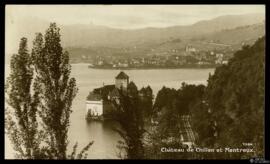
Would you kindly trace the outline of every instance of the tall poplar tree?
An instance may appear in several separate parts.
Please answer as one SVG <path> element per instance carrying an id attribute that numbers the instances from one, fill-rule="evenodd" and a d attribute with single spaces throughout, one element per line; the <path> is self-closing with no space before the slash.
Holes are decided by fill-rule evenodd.
<path id="1" fill-rule="evenodd" d="M 75 78 L 69 78 L 71 70 L 71 66 L 69 63 L 69 56 L 67 52 L 63 52 L 63 49 L 60 43 L 60 30 L 55 23 L 51 23 L 50 26 L 46 32 L 44 38 L 45 42 L 43 44 L 43 38 L 41 34 L 38 34 L 34 42 L 33 51 L 32 55 L 34 60 L 34 64 L 37 75 L 36 76 L 36 80 L 39 85 L 38 90 L 42 99 L 39 104 L 41 108 L 39 114 L 42 120 L 44 129 L 48 135 L 45 141 L 49 148 L 47 153 L 53 158 L 66 159 L 67 157 L 66 151 L 68 143 L 67 136 L 69 125 L 69 119 L 71 111 L 72 100 L 73 100 L 78 90 L 76 86 Z"/>
<path id="2" fill-rule="evenodd" d="M 38 101 L 39 101 L 37 92 L 34 92 L 32 96 L 31 91 L 31 87 L 33 76 L 33 70 L 31 66 L 31 59 L 27 47 L 27 38 L 22 38 L 20 42 L 18 53 L 13 55 L 11 59 L 10 65 L 10 69 L 11 73 L 7 80 L 6 91 L 8 97 L 7 102 L 9 106 L 6 109 L 6 113 L 5 122 L 6 132 L 11 142 L 16 153 L 16 158 L 28 159 L 32 159 L 36 158 L 40 156 L 39 147 L 41 137 L 37 127 L 38 127 L 37 119 L 36 118 Z"/>
<path id="3" fill-rule="evenodd" d="M 51 23 L 45 34 L 44 39 L 42 34 L 38 33 L 33 43 L 32 55 L 29 54 L 27 48 L 27 39 L 22 37 L 18 54 L 14 55 L 11 60 L 11 71 L 10 76 L 7 81 L 6 90 L 8 97 L 7 101 L 9 105 L 8 109 L 15 109 L 13 110 L 7 110 L 5 119 L 6 127 L 6 132 L 10 139 L 14 149 L 17 153 L 17 158 L 28 159 L 79 159 L 88 157 L 86 152 L 93 143 L 92 141 L 87 145 L 76 155 L 77 144 L 74 145 L 72 154 L 67 155 L 68 137 L 68 129 L 70 125 L 70 115 L 72 102 L 78 90 L 76 86 L 76 82 L 74 78 L 70 78 L 71 68 L 69 61 L 69 56 L 67 52 L 63 52 L 60 42 L 60 30 L 55 23 Z"/>

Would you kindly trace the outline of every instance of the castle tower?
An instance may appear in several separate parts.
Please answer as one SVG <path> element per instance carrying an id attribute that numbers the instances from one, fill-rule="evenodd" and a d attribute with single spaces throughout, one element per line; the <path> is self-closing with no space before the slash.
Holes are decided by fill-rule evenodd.
<path id="1" fill-rule="evenodd" d="M 127 88 L 127 86 L 129 82 L 129 76 L 122 71 L 115 77 L 115 87 L 119 89 L 123 89 L 126 90 Z"/>

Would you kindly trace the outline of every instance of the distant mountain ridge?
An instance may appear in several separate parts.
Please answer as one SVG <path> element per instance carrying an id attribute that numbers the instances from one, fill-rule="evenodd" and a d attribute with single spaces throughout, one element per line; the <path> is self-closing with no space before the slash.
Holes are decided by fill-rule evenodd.
<path id="1" fill-rule="evenodd" d="M 162 42 L 158 43 L 147 44 L 141 45 L 135 49 L 134 47 L 128 48 L 121 48 L 123 47 L 115 48 L 103 46 L 91 46 L 85 48 L 79 47 L 67 47 L 67 49 L 70 53 L 72 57 L 78 57 L 82 55 L 89 56 L 94 56 L 98 55 L 101 56 L 121 54 L 123 55 L 132 56 L 145 55 L 150 53 L 154 54 L 156 53 L 169 52 L 172 50 L 185 51 L 185 47 L 188 45 L 191 45 L 197 49 L 205 51 L 208 50 L 214 50 L 223 49 L 229 46 L 230 47 L 236 49 L 240 49 L 242 46 L 242 44 L 253 44 L 256 39 L 265 35 L 265 23 L 259 23 L 257 24 L 249 25 L 237 27 L 232 29 L 228 29 L 215 32 L 208 34 L 203 34 L 187 39 L 175 38 L 171 38 Z"/>
<path id="2" fill-rule="evenodd" d="M 234 38 L 241 40 L 242 36 L 235 37 L 235 33 L 242 31 L 234 29 L 238 27 L 252 26 L 257 24 L 261 27 L 254 31 L 250 30 L 246 30 L 248 28 L 242 28 L 247 31 L 243 40 L 245 40 L 249 35 L 251 39 L 260 35 L 265 32 L 264 26 L 259 24 L 264 24 L 265 19 L 265 15 L 261 14 L 247 14 L 245 15 L 228 15 L 222 16 L 209 20 L 203 20 L 191 25 L 179 26 L 175 26 L 163 28 L 157 28 L 153 27 L 136 29 L 120 29 L 90 24 L 86 25 L 85 24 L 73 25 L 67 25 L 57 24 L 61 29 L 62 41 L 63 47 L 74 47 L 81 48 L 98 47 L 121 48 L 144 47 L 150 47 L 175 40 L 180 40 L 184 43 L 188 40 L 195 39 L 203 37 L 207 39 L 214 38 L 221 38 L 221 43 L 223 39 L 228 42 L 234 41 Z M 15 43 L 14 47 L 18 46 L 19 38 L 23 36 L 27 37 L 29 41 L 29 47 L 31 47 L 35 32 L 40 32 L 44 33 L 45 29 L 49 27 L 49 22 L 32 18 L 25 20 L 20 20 L 17 24 L 16 30 L 17 35 L 12 38 L 12 43 Z M 10 53 L 17 52 L 17 47 L 15 51 Z M 237 31 L 234 33 L 231 31 Z"/>
<path id="3" fill-rule="evenodd" d="M 258 14 L 251 14 L 247 15 L 235 15 L 221 16 L 211 20 L 200 21 L 196 23 L 191 25 L 181 26 L 175 26 L 163 28 L 147 28 L 127 30 L 111 28 L 102 26 L 81 25 L 79 26 L 65 26 L 62 28 L 63 42 L 65 45 L 70 46 L 82 47 L 95 46 L 122 47 L 128 47 L 136 45 L 138 46 L 144 44 L 154 44 L 159 43 L 170 40 L 174 38 L 189 39 L 200 35 L 212 33 L 227 29 L 232 29 L 237 27 L 261 23 L 264 21 L 264 15 Z"/>

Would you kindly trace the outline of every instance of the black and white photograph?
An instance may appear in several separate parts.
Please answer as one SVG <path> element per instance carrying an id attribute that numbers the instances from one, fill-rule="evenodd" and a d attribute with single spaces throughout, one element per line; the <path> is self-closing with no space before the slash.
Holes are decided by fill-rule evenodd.
<path id="1" fill-rule="evenodd" d="M 51 159 L 55 160 L 86 159 L 151 159 L 210 160 L 243 159 L 252 162 L 263 161 L 265 154 L 264 136 L 265 100 L 265 57 L 266 9 L 264 4 L 213 5 L 209 4 L 148 5 L 62 4 L 25 5 L 7 4 L 5 8 L 4 117 L 4 159 Z"/>

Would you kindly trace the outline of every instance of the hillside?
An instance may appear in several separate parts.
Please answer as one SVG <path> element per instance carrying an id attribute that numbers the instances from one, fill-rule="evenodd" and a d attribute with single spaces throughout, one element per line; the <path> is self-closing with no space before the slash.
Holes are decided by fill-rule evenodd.
<path id="1" fill-rule="evenodd" d="M 250 25 L 235 27 L 237 28 L 226 30 L 224 30 L 210 34 L 206 36 L 202 37 L 205 40 L 217 42 L 217 43 L 230 44 L 232 45 L 241 43 L 242 42 L 248 42 L 251 40 L 255 41 L 257 38 L 263 36 L 265 33 L 265 24 L 263 23 L 260 23 L 256 24 Z"/>
<path id="2" fill-rule="evenodd" d="M 216 69 L 214 75 L 209 77 L 207 89 L 207 100 L 212 110 L 213 116 L 217 123 L 219 132 L 216 142 L 219 146 L 234 146 L 236 147 L 241 146 L 241 142 L 253 143 L 256 151 L 256 156 L 259 156 L 263 154 L 263 132 L 264 102 L 265 84 L 264 80 L 265 68 L 265 37 L 261 37 L 251 46 L 242 47 L 243 49 L 235 53 L 233 58 L 229 61 L 228 65 L 224 65 Z M 250 129 L 256 129 L 256 131 L 250 131 Z M 242 156 L 247 156 L 247 154 L 242 154 Z"/>
<path id="3" fill-rule="evenodd" d="M 164 28 L 146 28 L 127 30 L 129 29 L 119 29 L 89 24 L 82 24 L 68 25 L 58 24 L 61 30 L 62 42 L 63 47 L 70 51 L 71 57 L 81 56 L 84 55 L 89 56 L 114 54 L 124 56 L 145 55 L 151 53 L 153 48 L 158 52 L 162 52 L 174 49 L 181 51 L 183 51 L 187 44 L 191 44 L 200 49 L 214 49 L 220 46 L 208 43 L 212 41 L 219 43 L 230 44 L 234 44 L 238 46 L 243 42 L 248 42 L 253 41 L 266 32 L 262 23 L 264 22 L 265 16 L 261 14 L 249 14 L 247 15 L 231 15 L 221 16 L 214 19 L 200 21 L 191 25 L 181 26 L 176 26 Z M 27 37 L 29 50 L 31 50 L 32 42 L 36 32 L 44 32 L 50 23 L 33 17 L 30 17 L 23 20 L 18 20 L 14 19 L 7 23 L 13 29 L 7 29 L 6 36 L 6 45 L 7 43 L 6 51 L 7 59 L 10 54 L 17 52 L 17 47 L 12 45 L 19 42 L 20 37 Z"/>
<path id="4" fill-rule="evenodd" d="M 70 47 L 73 46 L 78 47 L 76 46 L 85 47 L 91 46 L 126 47 L 139 46 L 147 44 L 156 44 L 176 38 L 187 39 L 193 38 L 200 35 L 204 34 L 208 34 L 216 32 L 227 29 L 232 29 L 237 27 L 261 23 L 264 21 L 264 15 L 258 14 L 251 14 L 247 15 L 236 15 L 222 16 L 211 20 L 201 21 L 192 25 L 184 26 L 176 26 L 164 28 L 147 28 L 131 30 L 127 30 L 110 28 L 102 26 L 88 25 L 82 25 L 66 26 L 62 28 L 63 40 L 64 44 Z"/>
<path id="5" fill-rule="evenodd" d="M 164 41 L 160 43 L 145 44 L 137 47 L 122 48 L 116 48 L 118 47 L 113 48 L 104 46 L 93 46 L 85 48 L 79 47 L 68 47 L 67 49 L 70 53 L 72 58 L 82 57 L 82 55 L 87 56 L 105 56 L 109 55 L 124 56 L 142 56 L 148 54 L 169 54 L 173 50 L 177 50 L 181 55 L 185 50 L 186 45 L 191 45 L 198 50 L 206 51 L 230 49 L 236 50 L 242 47 L 243 43 L 248 44 L 253 44 L 255 40 L 265 34 L 265 28 L 264 23 L 259 23 L 257 24 L 249 25 L 237 27 L 232 29 L 228 29 L 208 34 L 201 35 L 190 39 L 185 39 L 175 38 Z"/>

